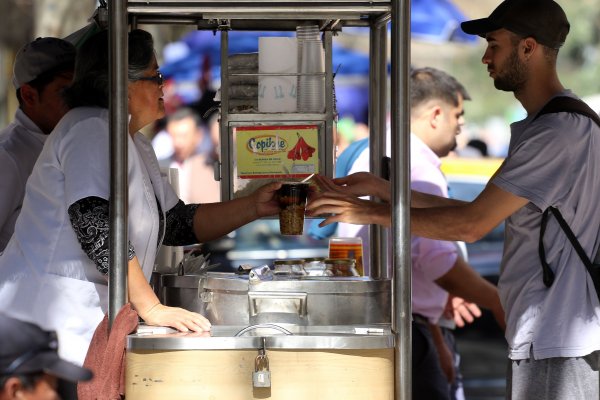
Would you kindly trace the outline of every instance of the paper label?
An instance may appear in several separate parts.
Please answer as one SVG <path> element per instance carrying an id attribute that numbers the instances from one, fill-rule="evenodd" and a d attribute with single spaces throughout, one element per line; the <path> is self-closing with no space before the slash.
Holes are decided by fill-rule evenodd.
<path id="1" fill-rule="evenodd" d="M 237 127 L 236 132 L 237 168 L 239 179 L 277 178 L 281 179 L 296 178 L 302 178 L 319 172 L 318 125 L 286 125 L 284 126 L 259 126 Z"/>

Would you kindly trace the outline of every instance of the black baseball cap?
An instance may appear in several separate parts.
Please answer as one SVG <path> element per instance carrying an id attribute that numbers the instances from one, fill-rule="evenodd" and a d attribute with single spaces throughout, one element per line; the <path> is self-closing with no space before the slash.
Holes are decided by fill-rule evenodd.
<path id="1" fill-rule="evenodd" d="M 522 36 L 535 38 L 537 42 L 550 48 L 559 49 L 564 43 L 570 27 L 567 17 L 560 5 L 552 0 L 505 0 L 486 18 L 462 22 L 461 29 L 466 33 L 484 37 L 488 33 L 503 28 Z"/>
<path id="2" fill-rule="evenodd" d="M 62 379 L 73 382 L 90 380 L 93 372 L 85 368 L 80 367 L 59 357 L 58 352 L 58 343 L 56 333 L 52 331 L 45 331 L 36 325 L 0 314 L 0 376 L 44 372 Z"/>

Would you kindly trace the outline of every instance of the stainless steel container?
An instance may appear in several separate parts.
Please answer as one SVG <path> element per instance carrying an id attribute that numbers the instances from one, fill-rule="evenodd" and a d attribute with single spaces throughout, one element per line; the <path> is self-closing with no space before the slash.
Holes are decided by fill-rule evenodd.
<path id="1" fill-rule="evenodd" d="M 312 277 L 276 276 L 271 280 L 249 280 L 247 276 L 225 273 L 210 272 L 201 276 L 187 276 L 163 275 L 162 280 L 165 305 L 182 307 L 202 313 L 215 325 L 226 325 L 243 326 L 264 323 L 273 323 L 297 325 L 356 325 L 390 323 L 391 305 L 389 280 L 373 280 L 367 277 Z"/>
<path id="2" fill-rule="evenodd" d="M 201 303 L 198 291 L 198 284 L 200 277 L 199 275 L 187 275 L 167 274 L 163 274 L 160 279 L 161 285 L 159 292 L 163 297 L 159 296 L 159 299 L 164 305 L 180 307 L 195 311 L 201 309 Z"/>

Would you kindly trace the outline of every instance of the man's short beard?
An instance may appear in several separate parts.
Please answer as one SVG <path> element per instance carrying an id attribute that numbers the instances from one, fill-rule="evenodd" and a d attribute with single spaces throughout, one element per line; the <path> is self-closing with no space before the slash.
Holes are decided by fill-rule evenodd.
<path id="1" fill-rule="evenodd" d="M 499 90 L 511 92 L 518 92 L 525 86 L 527 73 L 527 66 L 520 61 L 517 48 L 515 47 L 506 62 L 502 69 L 502 75 L 498 75 L 494 81 L 495 88 Z"/>

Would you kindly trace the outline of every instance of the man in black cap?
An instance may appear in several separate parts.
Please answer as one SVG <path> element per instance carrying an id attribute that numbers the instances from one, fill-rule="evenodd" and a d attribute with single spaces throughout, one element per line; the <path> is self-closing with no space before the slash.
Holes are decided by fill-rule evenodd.
<path id="1" fill-rule="evenodd" d="M 600 188 L 600 127 L 594 121 L 598 116 L 560 83 L 556 68 L 558 52 L 566 39 L 570 26 L 563 9 L 553 0 L 505 0 L 486 18 L 464 22 L 461 26 L 466 33 L 483 36 L 488 44 L 482 59 L 496 88 L 513 93 L 528 113 L 527 118 L 511 125 L 511 137 L 508 156 L 481 194 L 470 203 L 414 192 L 411 196 L 411 234 L 441 240 L 460 240 L 472 242 L 480 239 L 502 221 L 506 221 L 504 253 L 498 287 L 506 318 L 506 336 L 509 346 L 508 398 L 515 400 L 550 399 L 555 400 L 600 399 L 600 301 L 594 282 L 583 261 L 551 210 L 559 211 L 588 257 L 593 259 L 600 247 L 600 215 L 598 208 Z M 334 213 L 324 223 L 338 222 L 391 224 L 389 205 L 341 198 L 339 192 L 327 197 L 322 195 L 307 206 L 312 214 Z M 385 183 L 352 175 L 344 179 L 344 193 L 378 196 Z"/>
<path id="2" fill-rule="evenodd" d="M 54 332 L 43 330 L 36 325 L 8 317 L 0 313 L 0 400 L 19 399 L 44 400 L 55 400 L 60 398 L 57 392 L 59 378 L 72 382 L 91 380 L 92 372 L 62 359 L 58 356 L 58 341 Z"/>
<path id="3" fill-rule="evenodd" d="M 486 18 L 463 22 L 461 26 L 464 32 L 484 37 L 488 44 L 482 59 L 497 89 L 512 92 L 528 113 L 527 118 L 511 125 L 511 139 L 507 158 L 479 198 L 454 210 L 448 207 L 426 210 L 412 210 L 413 227 L 419 233 L 450 239 L 476 240 L 502 221 L 506 220 L 506 240 L 498 291 L 506 314 L 506 336 L 509 346 L 510 365 L 507 382 L 507 392 L 510 399 L 599 399 L 600 335 L 600 308 L 593 282 L 577 252 L 553 216 L 547 217 L 547 225 L 542 223 L 544 211 L 555 206 L 560 212 L 590 258 L 598 252 L 600 219 L 597 206 L 600 195 L 600 127 L 591 119 L 561 105 L 551 113 L 544 107 L 556 97 L 578 98 L 561 84 L 556 69 L 558 52 L 565 42 L 570 26 L 563 9 L 553 0 L 505 0 Z"/>

